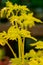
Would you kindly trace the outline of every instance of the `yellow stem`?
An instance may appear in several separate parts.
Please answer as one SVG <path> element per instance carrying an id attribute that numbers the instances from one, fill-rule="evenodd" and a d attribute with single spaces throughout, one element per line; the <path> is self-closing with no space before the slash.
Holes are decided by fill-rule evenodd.
<path id="1" fill-rule="evenodd" d="M 19 58 L 21 58 L 21 37 L 19 35 L 18 40 L 18 48 L 19 54 Z"/>
<path id="2" fill-rule="evenodd" d="M 20 57 L 22 61 L 22 65 L 24 65 L 24 44 L 25 38 L 23 38 L 23 42 L 22 43 L 22 39 L 19 35 L 18 39 L 18 43 L 19 55 L 19 59 Z"/>
<path id="3" fill-rule="evenodd" d="M 20 11 L 16 11 L 16 16 L 18 16 L 18 12 Z"/>
<path id="4" fill-rule="evenodd" d="M 21 46 L 23 47 L 21 47 L 22 51 L 22 64 L 24 65 L 24 43 L 25 39 L 23 37 L 23 41 Z"/>
<path id="5" fill-rule="evenodd" d="M 8 42 L 5 44 L 7 44 L 13 54 L 15 58 L 17 57 L 12 48 Z"/>

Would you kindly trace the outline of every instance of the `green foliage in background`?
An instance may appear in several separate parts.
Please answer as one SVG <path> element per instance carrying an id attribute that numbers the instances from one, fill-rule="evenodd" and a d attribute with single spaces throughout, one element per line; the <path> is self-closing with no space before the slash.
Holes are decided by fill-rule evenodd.
<path id="1" fill-rule="evenodd" d="M 30 0 L 30 2 L 33 6 L 34 7 L 43 7 L 43 0 Z"/>
<path id="2" fill-rule="evenodd" d="M 35 7 L 43 7 L 43 0 L 8 0 L 14 3 L 21 4 L 22 4 L 26 5 L 31 3 L 30 7 L 32 4 L 34 8 Z"/>

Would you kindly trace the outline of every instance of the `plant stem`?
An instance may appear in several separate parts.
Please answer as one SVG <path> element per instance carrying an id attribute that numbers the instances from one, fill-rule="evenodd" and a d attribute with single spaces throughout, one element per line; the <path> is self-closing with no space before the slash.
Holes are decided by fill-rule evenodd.
<path id="1" fill-rule="evenodd" d="M 23 37 L 23 41 L 21 46 L 23 47 L 21 47 L 22 51 L 22 64 L 24 65 L 24 43 L 25 39 Z"/>
<path id="2" fill-rule="evenodd" d="M 24 65 L 24 43 L 25 39 L 23 37 L 23 41 L 22 43 L 22 39 L 19 35 L 18 40 L 18 44 L 19 54 L 19 58 L 21 58 L 22 62 L 23 65 Z"/>
<path id="3" fill-rule="evenodd" d="M 19 58 L 21 58 L 21 37 L 19 35 L 18 40 L 18 48 L 19 54 Z"/>
<path id="4" fill-rule="evenodd" d="M 17 57 L 12 48 L 8 42 L 5 44 L 7 44 L 13 54 L 15 58 Z"/>

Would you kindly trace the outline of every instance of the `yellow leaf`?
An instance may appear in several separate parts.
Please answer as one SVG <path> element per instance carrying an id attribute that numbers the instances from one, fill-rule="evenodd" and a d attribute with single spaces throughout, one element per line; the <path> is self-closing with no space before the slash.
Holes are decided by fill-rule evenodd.
<path id="1" fill-rule="evenodd" d="M 0 33 L 0 43 L 3 47 L 5 45 L 7 41 L 7 37 L 6 32 L 2 32 L 4 33 Z"/>
<path id="2" fill-rule="evenodd" d="M 39 41 L 37 42 L 29 45 L 34 46 L 36 47 L 34 48 L 43 49 L 43 41 Z"/>
<path id="3" fill-rule="evenodd" d="M 20 29 L 13 27 L 15 26 L 11 26 L 8 30 L 8 38 L 11 40 L 16 40 L 18 38 L 19 30 Z"/>

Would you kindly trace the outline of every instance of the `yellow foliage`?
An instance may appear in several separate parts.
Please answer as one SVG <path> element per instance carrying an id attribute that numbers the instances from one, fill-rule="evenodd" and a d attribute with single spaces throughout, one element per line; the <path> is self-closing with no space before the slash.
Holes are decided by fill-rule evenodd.
<path id="1" fill-rule="evenodd" d="M 7 8 L 5 6 L 2 10 L 1 8 L 0 15 L 0 17 L 3 18 L 5 18 L 7 10 Z"/>
<path id="2" fill-rule="evenodd" d="M 29 61 L 29 65 L 38 65 L 38 62 L 35 60 L 33 59 Z"/>
<path id="3" fill-rule="evenodd" d="M 11 40 L 16 40 L 18 38 L 19 30 L 20 29 L 13 27 L 15 26 L 11 26 L 8 30 L 8 38 Z"/>
<path id="4" fill-rule="evenodd" d="M 25 39 L 25 37 L 34 39 L 36 41 L 38 40 L 36 39 L 30 35 L 30 32 L 23 29 L 19 30 L 21 29 L 14 27 L 16 26 L 11 26 L 8 30 L 8 34 L 7 35 L 10 40 L 12 39 L 12 40 L 16 39 L 15 40 L 20 36 L 20 37 L 24 37 Z M 24 32 L 25 32 L 25 33 L 24 34 Z"/>
<path id="5" fill-rule="evenodd" d="M 25 54 L 25 57 L 27 60 L 29 59 L 29 61 L 28 62 L 29 65 L 34 65 L 35 64 L 35 65 L 43 65 L 43 50 L 40 51 L 40 50 L 37 52 L 34 51 L 33 49 L 32 50 L 30 50 L 30 52 Z M 30 59 L 29 58 L 30 58 Z"/>
<path id="6" fill-rule="evenodd" d="M 33 17 L 33 13 L 29 13 L 29 14 L 25 16 L 24 14 L 25 19 L 23 23 L 25 26 L 29 25 L 27 26 L 31 27 L 35 25 L 35 22 L 34 21 L 42 23 L 41 20 L 37 19 L 38 18 Z M 26 18 L 26 16 L 27 16 L 27 17 Z"/>
<path id="7" fill-rule="evenodd" d="M 12 9 L 13 5 L 12 3 L 8 1 L 7 3 L 6 1 L 6 5 L 7 7 L 11 7 Z"/>
<path id="8" fill-rule="evenodd" d="M 15 26 L 18 21 L 19 23 L 18 18 L 20 17 L 16 16 L 11 16 L 13 17 L 9 17 L 11 18 L 9 19 L 12 25 L 14 25 L 14 21 L 15 22 Z"/>
<path id="9" fill-rule="evenodd" d="M 35 48 L 39 49 L 43 49 L 43 41 L 39 41 L 37 42 L 29 45 L 34 46 L 35 46 Z"/>
<path id="10" fill-rule="evenodd" d="M 0 45 L 4 46 L 5 45 L 7 41 L 6 36 L 7 38 L 6 33 L 7 32 L 4 32 L 0 33 Z"/>
<path id="11" fill-rule="evenodd" d="M 33 49 L 31 50 L 30 51 L 30 52 L 25 54 L 25 56 L 24 57 L 28 59 L 30 57 L 36 57 L 36 53 Z"/>
<path id="12" fill-rule="evenodd" d="M 7 17 L 12 24 L 13 26 L 14 22 L 14 21 L 18 23 L 23 26 L 28 26 L 28 24 L 30 28 L 31 27 L 35 25 L 35 22 L 34 21 L 42 23 L 42 21 L 34 17 L 33 18 L 33 13 L 28 13 L 27 15 L 27 11 L 30 12 L 30 10 L 26 7 L 28 6 L 21 5 L 23 6 L 19 5 L 16 4 L 14 6 L 12 3 L 8 1 L 7 3 L 6 1 L 6 8 L 5 6 L 2 10 L 1 8 L 1 17 Z M 22 23 L 22 21 L 23 21 L 23 22 Z"/>

